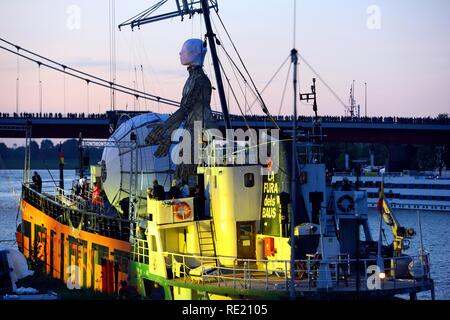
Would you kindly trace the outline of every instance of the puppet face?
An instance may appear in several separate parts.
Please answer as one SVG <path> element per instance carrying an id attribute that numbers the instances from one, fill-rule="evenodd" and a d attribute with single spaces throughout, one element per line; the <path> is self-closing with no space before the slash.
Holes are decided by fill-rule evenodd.
<path id="1" fill-rule="evenodd" d="M 180 52 L 180 61 L 182 65 L 187 65 L 192 66 L 194 65 L 199 66 L 203 65 L 204 58 L 207 50 L 203 45 L 203 41 L 199 39 L 189 39 L 184 43 Z"/>

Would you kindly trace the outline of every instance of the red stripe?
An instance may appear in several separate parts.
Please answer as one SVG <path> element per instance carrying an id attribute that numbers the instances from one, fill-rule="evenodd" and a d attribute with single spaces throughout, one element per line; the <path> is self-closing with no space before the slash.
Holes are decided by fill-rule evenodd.
<path id="1" fill-rule="evenodd" d="M 380 197 L 377 204 L 377 208 L 379 212 L 380 216 L 382 213 L 383 203 L 383 199 L 380 195 Z"/>

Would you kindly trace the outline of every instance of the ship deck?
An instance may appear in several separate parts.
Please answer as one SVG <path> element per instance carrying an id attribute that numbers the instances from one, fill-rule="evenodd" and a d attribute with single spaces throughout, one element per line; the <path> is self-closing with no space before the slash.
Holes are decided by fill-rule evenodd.
<path id="1" fill-rule="evenodd" d="M 362 275 L 359 280 L 359 288 L 357 278 L 353 276 L 346 280 L 332 281 L 329 288 L 318 288 L 318 282 L 313 279 L 294 280 L 294 284 L 296 296 L 299 298 L 354 298 L 358 296 L 369 298 L 389 298 L 399 294 L 413 294 L 424 291 L 430 291 L 434 290 L 433 280 L 429 279 L 389 279 L 381 282 L 380 289 L 369 289 L 367 283 L 367 279 Z M 182 287 L 191 288 L 212 293 L 219 293 L 238 296 L 271 297 L 276 299 L 288 297 L 290 284 L 288 278 L 279 274 L 266 275 L 264 272 L 256 273 L 252 273 L 252 279 L 245 279 L 247 275 L 243 272 L 236 272 L 235 274 L 197 277 L 187 276 L 172 279 L 173 285 Z"/>

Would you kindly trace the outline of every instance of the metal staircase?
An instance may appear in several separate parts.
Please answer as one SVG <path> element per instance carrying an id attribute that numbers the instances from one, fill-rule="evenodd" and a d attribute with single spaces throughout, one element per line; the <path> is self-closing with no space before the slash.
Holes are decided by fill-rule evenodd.
<path id="1" fill-rule="evenodd" d="M 214 223 L 212 219 L 208 220 L 197 221 L 198 239 L 199 241 L 200 255 L 204 257 L 216 257 L 215 236 Z M 216 259 L 206 260 L 208 261 L 204 261 L 204 264 L 216 264 Z"/>
<path id="2" fill-rule="evenodd" d="M 337 237 L 337 225 L 334 202 L 335 204 L 334 198 L 334 194 L 332 194 L 329 199 L 329 202 L 327 206 L 326 212 L 327 212 L 325 232 L 325 236 L 330 237 Z"/>
<path id="3" fill-rule="evenodd" d="M 337 230 L 335 221 L 335 217 L 332 215 L 328 215 L 326 216 L 326 220 L 325 231 L 324 236 L 329 237 L 336 237 L 337 235 Z"/>

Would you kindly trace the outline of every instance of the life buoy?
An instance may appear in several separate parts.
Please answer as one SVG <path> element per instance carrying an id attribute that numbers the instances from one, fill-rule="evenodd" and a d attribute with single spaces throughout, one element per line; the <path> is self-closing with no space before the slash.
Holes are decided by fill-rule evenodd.
<path id="1" fill-rule="evenodd" d="M 354 211 L 355 207 L 355 203 L 354 198 L 347 194 L 342 196 L 337 200 L 337 206 L 340 211 L 345 213 L 349 213 Z"/>
<path id="2" fill-rule="evenodd" d="M 189 205 L 185 202 L 180 202 L 176 204 L 175 204 L 173 208 L 173 212 L 179 220 L 184 220 L 188 219 L 191 215 L 192 214 L 192 210 Z"/>

